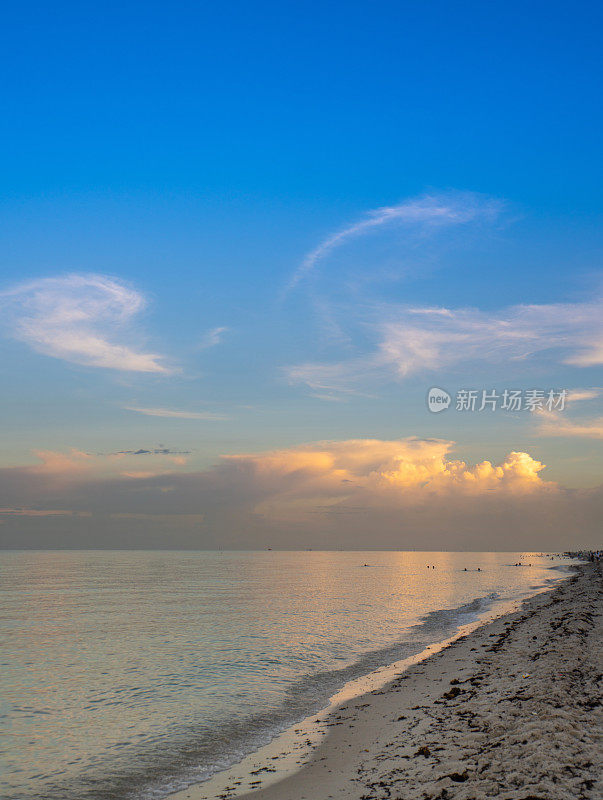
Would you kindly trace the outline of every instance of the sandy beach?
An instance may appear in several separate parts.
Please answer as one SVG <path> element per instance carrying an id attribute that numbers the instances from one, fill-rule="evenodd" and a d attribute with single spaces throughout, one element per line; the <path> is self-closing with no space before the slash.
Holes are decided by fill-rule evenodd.
<path id="1" fill-rule="evenodd" d="M 313 721 L 318 745 L 308 753 L 310 729 L 297 728 L 298 737 L 285 746 L 281 737 L 257 759 L 249 758 L 216 781 L 198 785 L 172 796 L 177 800 L 201 800 L 205 798 L 251 797 L 255 800 L 326 800 L 332 798 L 355 800 L 415 800 L 477 800 L 495 797 L 501 800 L 564 800 L 601 797 L 601 641 L 603 584 L 600 564 L 585 564 L 575 568 L 577 573 L 551 592 L 542 593 L 524 602 L 521 609 L 480 627 L 398 674 L 386 685 L 345 702 Z"/>

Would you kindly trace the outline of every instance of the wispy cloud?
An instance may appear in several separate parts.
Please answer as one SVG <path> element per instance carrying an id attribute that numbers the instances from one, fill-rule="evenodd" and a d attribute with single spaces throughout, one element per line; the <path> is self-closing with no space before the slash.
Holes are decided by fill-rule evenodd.
<path id="1" fill-rule="evenodd" d="M 41 279 L 18 285 L 0 293 L 0 304 L 13 337 L 27 343 L 37 352 L 80 365 L 132 372 L 155 373 L 168 373 L 173 371 L 165 365 L 163 357 L 155 353 L 150 353 L 123 341 L 125 337 L 132 338 L 131 322 L 145 307 L 145 299 L 139 292 L 116 279 L 96 274 L 70 274 L 65 276 Z"/>
<path id="2" fill-rule="evenodd" d="M 169 455 L 190 455 L 191 451 L 176 451 L 163 447 L 157 447 L 159 448 L 148 449 L 140 448 L 136 450 L 126 450 L 118 451 L 112 455 L 132 455 L 136 456 L 143 455 L 158 455 L 162 456 Z"/>
<path id="3" fill-rule="evenodd" d="M 198 348 L 203 350 L 212 348 L 220 344 L 223 339 L 225 333 L 227 333 L 230 329 L 225 326 L 216 327 L 206 332 L 202 339 Z"/>
<path id="4" fill-rule="evenodd" d="M 228 419 L 227 415 L 206 411 L 194 411 L 178 410 L 158 407 L 152 408 L 144 408 L 132 406 L 127 406 L 123 409 L 149 416 L 177 419 L 186 419 L 212 421 L 219 421 Z"/>
<path id="5" fill-rule="evenodd" d="M 537 431 L 538 435 L 545 437 L 561 437 L 595 439 L 603 439 L 603 416 L 577 421 L 570 419 L 564 414 L 558 412 L 545 410 L 539 410 L 535 412 L 540 423 Z"/>
<path id="6" fill-rule="evenodd" d="M 567 411 L 561 412 L 543 408 L 534 410 L 534 415 L 538 421 L 537 434 L 544 437 L 561 437 L 595 439 L 603 439 L 603 416 L 576 420 L 569 417 Z M 600 398 L 603 394 L 603 389 L 595 387 L 578 388 L 568 391 L 566 399 L 566 406 L 571 408 L 575 404 L 585 403 Z"/>
<path id="7" fill-rule="evenodd" d="M 291 383 L 302 383 L 315 391 L 333 390 L 349 392 L 367 383 L 393 376 L 400 378 L 423 372 L 442 371 L 464 363 L 480 363 L 526 365 L 536 356 L 577 367 L 603 364 L 603 299 L 598 298 L 589 302 L 540 305 L 517 305 L 495 312 L 488 312 L 477 309 L 455 309 L 432 307 L 398 307 L 377 303 L 373 309 L 373 323 L 364 327 L 372 330 L 374 338 L 373 350 L 365 355 L 332 363 L 305 363 L 288 368 L 287 374 Z M 591 388 L 582 398 L 595 397 Z"/>
<path id="8" fill-rule="evenodd" d="M 555 351 L 557 360 L 576 366 L 590 366 L 603 363 L 603 300 L 586 303 L 559 303 L 547 305 L 516 305 L 495 314 L 473 309 L 412 308 L 401 311 L 398 317 L 382 325 L 381 354 L 385 361 L 391 362 L 402 376 L 424 369 L 438 369 L 464 361 L 489 361 L 493 362 L 522 361 L 545 351 Z"/>
<path id="9" fill-rule="evenodd" d="M 327 392 L 328 400 L 334 400 L 335 396 L 328 394 L 334 391 L 340 394 L 353 396 L 374 397 L 374 395 L 360 390 L 356 385 L 362 380 L 363 382 L 372 381 L 378 378 L 373 357 L 352 359 L 338 363 L 306 363 L 293 366 L 284 370 L 288 380 L 291 384 L 303 384 L 309 387 L 319 399 L 325 399 Z"/>
<path id="10" fill-rule="evenodd" d="M 353 223 L 330 235 L 306 255 L 290 281 L 288 289 L 292 289 L 305 277 L 314 270 L 318 263 L 334 250 L 352 239 L 368 234 L 377 229 L 390 225 L 408 225 L 431 228 L 463 224 L 481 218 L 494 218 L 499 214 L 502 207 L 501 202 L 473 193 L 438 193 L 412 198 L 398 205 L 382 207 L 368 212 L 365 218 Z"/>
<path id="11" fill-rule="evenodd" d="M 596 387 L 589 388 L 576 388 L 569 391 L 566 400 L 566 404 L 588 401 L 599 398 L 603 393 L 603 389 Z"/>
<path id="12" fill-rule="evenodd" d="M 60 509 L 46 509 L 24 508 L 0 508 L 0 516 L 9 516 L 42 517 L 65 516 L 88 517 L 92 516 L 90 512 L 77 511 Z"/>
<path id="13" fill-rule="evenodd" d="M 603 301 L 599 299 L 593 302 L 540 305 L 516 305 L 496 313 L 471 309 L 411 308 L 400 311 L 398 317 L 381 325 L 380 357 L 393 365 L 401 377 L 421 370 L 441 369 L 457 363 L 471 361 L 487 361 L 496 363 L 528 360 L 535 355 L 550 351 L 557 361 L 576 366 L 590 366 L 603 363 Z"/>

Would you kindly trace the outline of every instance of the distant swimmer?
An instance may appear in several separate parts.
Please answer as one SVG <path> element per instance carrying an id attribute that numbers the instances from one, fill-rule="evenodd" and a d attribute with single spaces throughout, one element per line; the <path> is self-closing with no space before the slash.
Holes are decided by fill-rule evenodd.
<path id="1" fill-rule="evenodd" d="M 477 571 L 481 571 L 481 567 L 480 569 L 478 566 Z"/>

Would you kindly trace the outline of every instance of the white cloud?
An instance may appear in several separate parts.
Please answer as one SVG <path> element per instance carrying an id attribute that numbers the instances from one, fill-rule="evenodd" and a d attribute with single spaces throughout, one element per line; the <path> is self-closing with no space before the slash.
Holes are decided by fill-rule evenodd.
<path id="1" fill-rule="evenodd" d="M 496 364 L 529 362 L 535 356 L 578 367 L 603 364 L 603 349 L 599 344 L 603 339 L 603 299 L 597 299 L 590 302 L 540 305 L 515 305 L 497 312 L 487 312 L 477 309 L 456 309 L 425 307 L 400 307 L 376 305 L 373 310 L 374 321 L 370 327 L 376 337 L 373 352 L 361 357 L 333 363 L 306 363 L 288 368 L 287 373 L 292 383 L 304 383 L 314 390 L 335 390 L 347 392 L 368 380 L 372 382 L 392 374 L 401 379 L 417 372 L 442 371 L 458 364 L 486 362 Z M 589 389 L 590 394 L 575 395 L 574 400 L 596 397 L 597 390 Z"/>
<path id="2" fill-rule="evenodd" d="M 599 300 L 591 303 L 559 303 L 547 305 L 517 305 L 496 313 L 490 313 L 473 309 L 446 309 L 412 308 L 401 311 L 398 318 L 382 325 L 381 355 L 384 361 L 391 362 L 402 376 L 424 369 L 435 370 L 465 361 L 489 361 L 495 363 L 524 360 L 547 351 L 555 351 L 563 363 L 581 366 L 603 363 L 603 349 L 600 361 L 597 352 L 597 343 L 603 336 L 603 302 Z"/>
<path id="3" fill-rule="evenodd" d="M 131 406 L 126 406 L 125 410 L 139 413 L 148 416 L 178 419 L 186 419 L 212 421 L 226 420 L 228 417 L 222 414 L 206 411 L 187 411 L 164 408 L 143 408 Z"/>
<path id="4" fill-rule="evenodd" d="M 128 326 L 145 305 L 144 297 L 137 291 L 116 279 L 96 274 L 72 274 L 61 277 L 40 279 L 19 285 L 0 293 L 0 301 L 13 337 L 27 343 L 37 352 L 80 365 L 135 372 L 168 373 L 172 371 L 162 363 L 163 359 L 159 354 L 145 352 L 119 340 L 132 334 Z"/>
<path id="5" fill-rule="evenodd" d="M 562 413 L 558 411 L 544 409 L 537 409 L 533 412 L 539 423 L 537 430 L 538 435 L 545 437 L 564 437 L 594 439 L 603 439 L 603 417 L 582 419 L 577 421 L 573 420 L 567 416 L 567 412 Z M 568 391 L 566 402 L 566 406 L 589 401 L 599 398 L 603 393 L 602 389 L 598 387 L 579 388 Z"/>
<path id="6" fill-rule="evenodd" d="M 558 360 L 578 367 L 603 363 L 603 348 L 598 347 L 603 338 L 603 303 L 600 299 L 593 302 L 539 305 L 516 305 L 495 314 L 473 309 L 448 309 L 412 308 L 401 311 L 397 318 L 382 325 L 381 359 L 394 365 L 401 377 L 420 370 L 435 370 L 466 361 L 487 361 L 495 363 L 524 360 L 547 351 L 556 351 Z"/>
<path id="7" fill-rule="evenodd" d="M 201 338 L 200 349 L 208 349 L 218 345 L 222 340 L 225 333 L 229 331 L 229 327 L 224 326 L 212 328 Z"/>
<path id="8" fill-rule="evenodd" d="M 375 367 L 375 359 L 370 358 L 360 358 L 338 363 L 309 363 L 297 365 L 286 369 L 285 372 L 290 384 L 305 384 L 321 399 L 325 399 L 325 394 L 334 391 L 346 395 L 366 397 L 374 397 L 375 395 L 360 391 L 353 386 L 361 380 L 376 380 L 378 376 Z M 334 400 L 334 396 L 329 396 L 329 400 Z"/>
<path id="9" fill-rule="evenodd" d="M 576 422 L 568 418 L 563 413 L 545 410 L 539 410 L 535 412 L 541 421 L 537 432 L 540 436 L 549 437 L 563 437 L 597 439 L 603 439 L 603 416 L 597 418 L 584 420 Z"/>
<path id="10" fill-rule="evenodd" d="M 395 206 L 382 207 L 368 212 L 366 218 L 358 221 L 327 237 L 320 244 L 307 254 L 291 279 L 289 289 L 293 288 L 314 269 L 320 260 L 351 239 L 356 238 L 388 225 L 403 224 L 430 228 L 463 224 L 481 218 L 493 218 L 498 215 L 502 206 L 500 202 L 474 193 L 437 193 L 413 198 Z"/>

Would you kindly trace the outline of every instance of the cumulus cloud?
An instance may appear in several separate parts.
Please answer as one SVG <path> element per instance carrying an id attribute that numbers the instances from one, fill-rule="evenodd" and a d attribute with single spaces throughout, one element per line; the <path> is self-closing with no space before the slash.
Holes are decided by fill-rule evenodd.
<path id="1" fill-rule="evenodd" d="M 277 496 L 284 502 L 291 498 L 338 497 L 344 502 L 353 494 L 367 504 L 389 502 L 401 505 L 429 500 L 433 494 L 467 493 L 472 495 L 494 491 L 518 494 L 553 487 L 538 475 L 545 466 L 526 453 L 512 452 L 497 466 L 487 460 L 474 465 L 450 457 L 453 442 L 444 440 L 411 438 L 397 440 L 358 439 L 335 442 L 321 442 L 254 454 L 239 454 L 223 456 L 219 464 L 207 473 L 179 473 L 186 481 L 197 480 L 200 486 L 208 482 L 215 486 L 215 476 L 226 484 L 233 480 L 239 488 L 244 484 L 249 491 L 244 494 L 263 500 L 266 490 L 271 497 Z M 174 451 L 167 449 L 121 451 L 107 455 L 92 455 L 73 448 L 66 452 L 40 450 L 33 452 L 39 463 L 29 466 L 6 469 L 2 473 L 56 479 L 64 485 L 110 479 L 124 475 L 124 469 L 139 471 L 137 460 L 140 455 L 162 454 L 167 462 L 174 463 Z M 175 477 L 170 468 L 157 473 L 168 475 L 171 482 Z"/>
<path id="2" fill-rule="evenodd" d="M 76 529 L 84 546 L 123 546 L 135 536 L 136 546 L 261 547 L 476 549 L 568 548 L 597 538 L 603 497 L 601 489 L 569 490 L 542 477 L 545 465 L 526 452 L 512 451 L 497 463 L 487 458 L 473 465 L 452 456 L 453 443 L 445 440 L 409 438 L 391 441 L 366 439 L 315 443 L 266 452 L 225 456 L 213 467 L 199 472 L 165 468 L 152 472 L 139 469 L 136 463 L 105 457 L 102 463 L 73 451 L 64 455 L 63 471 L 57 471 L 61 454 L 40 453 L 40 465 L 0 470 L 0 488 L 8 508 L 70 510 L 92 514 L 85 527 L 60 528 L 52 529 L 59 546 L 73 546 Z M 21 532 L 29 546 L 40 545 L 40 518 L 14 515 L 0 527 L 0 540 L 13 547 Z M 144 527 L 115 527 L 116 520 L 144 520 Z M 83 462 L 89 469 L 84 473 L 72 467 Z M 180 527 L 180 521 L 186 517 L 196 523 Z"/>
<path id="3" fill-rule="evenodd" d="M 145 306 L 145 299 L 138 291 L 115 279 L 96 274 L 71 274 L 66 276 L 40 279 L 18 285 L 0 293 L 0 304 L 13 337 L 27 343 L 37 352 L 83 366 L 106 368 L 120 371 L 164 374 L 172 371 L 165 364 L 162 356 L 147 352 L 123 340 L 132 337 L 131 323 Z"/>
<path id="4" fill-rule="evenodd" d="M 435 228 L 458 225 L 479 219 L 493 219 L 499 214 L 502 206 L 501 202 L 473 193 L 436 193 L 413 198 L 394 206 L 387 206 L 369 211 L 364 218 L 353 223 L 328 236 L 306 255 L 301 264 L 294 274 L 289 285 L 290 290 L 316 268 L 317 264 L 336 249 L 350 240 L 363 236 L 383 227 L 393 225 L 411 225 L 415 228 Z"/>
<path id="5" fill-rule="evenodd" d="M 486 460 L 473 466 L 449 456 L 452 442 L 411 438 L 403 440 L 352 440 L 320 443 L 255 455 L 226 456 L 225 461 L 250 470 L 259 484 L 274 482 L 279 488 L 255 510 L 262 510 L 267 502 L 272 514 L 297 515 L 304 509 L 313 513 L 327 502 L 331 507 L 361 504 L 365 508 L 404 508 L 433 502 L 435 496 L 442 497 L 478 496 L 495 492 L 507 495 L 517 495 L 553 489 L 554 484 L 543 481 L 538 474 L 545 466 L 524 452 L 511 452 L 498 466 Z"/>

